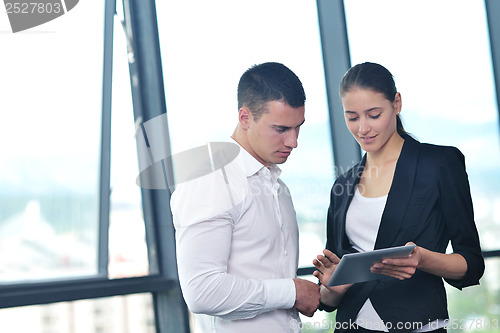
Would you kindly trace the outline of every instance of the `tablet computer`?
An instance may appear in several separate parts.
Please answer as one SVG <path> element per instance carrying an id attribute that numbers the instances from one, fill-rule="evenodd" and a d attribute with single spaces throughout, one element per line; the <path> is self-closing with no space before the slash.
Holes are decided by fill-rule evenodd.
<path id="1" fill-rule="evenodd" d="M 336 269 L 329 280 L 328 286 L 332 286 L 355 283 L 388 278 L 393 279 L 385 275 L 370 272 L 370 267 L 375 263 L 387 258 L 403 258 L 408 257 L 415 247 L 415 245 L 407 245 L 405 246 L 401 246 L 374 250 L 372 251 L 348 254 L 345 254 L 340 261 Z"/>

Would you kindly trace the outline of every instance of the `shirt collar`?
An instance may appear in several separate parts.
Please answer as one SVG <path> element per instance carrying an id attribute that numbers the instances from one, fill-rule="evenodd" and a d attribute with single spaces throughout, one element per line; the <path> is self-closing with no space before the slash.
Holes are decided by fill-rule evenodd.
<path id="1" fill-rule="evenodd" d="M 249 177 L 259 172 L 261 169 L 266 168 L 263 164 L 258 161 L 247 151 L 235 140 L 232 138 L 229 139 L 240 147 L 240 155 L 242 159 L 247 177 Z M 281 169 L 275 164 L 270 164 L 269 169 L 274 179 L 278 179 L 281 173 Z"/>

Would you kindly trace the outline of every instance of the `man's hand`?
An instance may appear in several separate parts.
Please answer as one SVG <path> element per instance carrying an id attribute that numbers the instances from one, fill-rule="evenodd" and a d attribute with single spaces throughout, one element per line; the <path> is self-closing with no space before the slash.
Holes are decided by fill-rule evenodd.
<path id="1" fill-rule="evenodd" d="M 296 278 L 294 280 L 296 291 L 296 300 L 294 306 L 299 312 L 308 317 L 312 317 L 314 313 L 318 308 L 321 297 L 320 290 L 320 286 L 307 280 Z"/>

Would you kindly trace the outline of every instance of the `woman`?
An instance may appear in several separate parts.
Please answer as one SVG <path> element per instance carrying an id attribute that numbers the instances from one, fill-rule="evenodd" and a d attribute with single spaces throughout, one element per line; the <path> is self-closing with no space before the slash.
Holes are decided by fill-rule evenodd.
<path id="1" fill-rule="evenodd" d="M 336 331 L 444 332 L 448 315 L 443 278 L 451 285 L 459 289 L 477 284 L 484 271 L 484 263 L 473 215 L 473 208 L 463 154 L 456 148 L 419 143 L 404 131 L 399 115 L 402 105 L 401 94 L 397 92 L 391 72 L 379 64 L 364 63 L 352 67 L 344 76 L 340 85 L 340 93 L 348 129 L 366 153 L 362 161 L 337 179 L 332 189 L 327 224 L 327 244 L 323 254 L 312 262 L 318 270 L 314 274 L 322 283 L 322 309 L 329 311 L 336 309 Z M 325 287 L 339 260 L 346 253 L 368 251 L 406 244 L 417 244 L 411 255 L 404 259 L 387 259 L 370 267 L 373 272 L 389 276 L 394 278 L 333 287 Z M 450 239 L 454 253 L 444 254 Z"/>

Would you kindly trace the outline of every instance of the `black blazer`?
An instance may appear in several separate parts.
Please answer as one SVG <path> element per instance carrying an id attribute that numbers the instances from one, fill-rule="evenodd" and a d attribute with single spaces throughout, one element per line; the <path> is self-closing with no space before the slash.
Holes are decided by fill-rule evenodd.
<path id="1" fill-rule="evenodd" d="M 473 216 L 473 208 L 463 154 L 456 148 L 419 143 L 409 136 L 404 136 L 405 141 L 396 168 L 376 239 L 375 249 L 404 245 L 410 241 L 429 250 L 444 253 L 450 240 L 455 253 L 461 254 L 467 262 L 467 273 L 462 280 L 446 280 L 449 284 L 460 289 L 464 287 L 478 284 L 484 270 L 484 262 L 481 252 L 479 239 Z M 442 278 L 417 270 L 411 279 L 403 280 L 389 279 L 359 283 L 352 286 L 343 297 L 337 308 L 337 328 L 342 323 L 354 322 L 358 312 L 368 297 L 384 322 L 392 322 L 392 331 L 408 332 L 412 329 L 395 329 L 398 322 L 420 322 L 424 325 L 433 320 L 448 318 L 446 295 Z M 333 185 L 327 223 L 327 248 L 340 257 L 347 253 L 357 252 L 349 242 L 345 232 L 346 214 L 366 161 L 366 154 L 360 163 L 339 177 Z M 324 310 L 330 311 L 335 309 L 323 306 Z"/>

